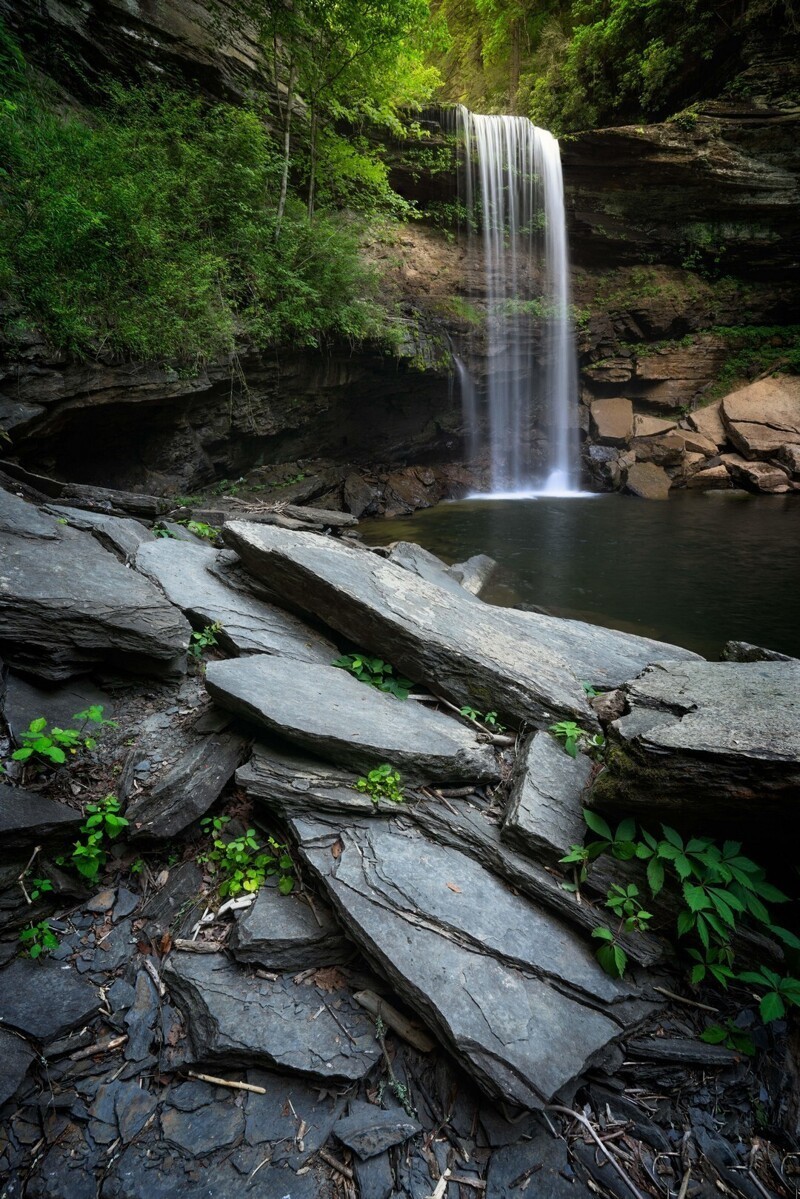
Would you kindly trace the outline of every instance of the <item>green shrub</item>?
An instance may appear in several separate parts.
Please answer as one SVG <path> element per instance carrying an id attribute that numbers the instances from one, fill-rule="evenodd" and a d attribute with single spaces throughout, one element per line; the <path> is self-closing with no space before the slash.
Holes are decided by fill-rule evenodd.
<path id="1" fill-rule="evenodd" d="M 371 658 L 361 654 L 346 654 L 335 660 L 332 665 L 346 670 L 352 674 L 360 681 L 403 700 L 407 699 L 410 690 L 414 685 L 412 681 L 396 673 L 395 668 L 389 663 L 379 658 Z"/>
<path id="2" fill-rule="evenodd" d="M 356 788 L 363 793 L 368 794 L 376 805 L 381 798 L 397 804 L 404 803 L 403 789 L 401 785 L 401 775 L 389 764 L 383 764 L 368 772 L 367 776 L 359 778 L 356 784 Z"/>

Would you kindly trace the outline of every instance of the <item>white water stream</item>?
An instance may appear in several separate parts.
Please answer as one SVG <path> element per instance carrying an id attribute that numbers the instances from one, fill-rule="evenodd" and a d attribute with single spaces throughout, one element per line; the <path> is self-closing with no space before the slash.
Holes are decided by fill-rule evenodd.
<path id="1" fill-rule="evenodd" d="M 577 367 L 570 299 L 569 266 L 560 153 L 555 137 L 522 117 L 477 115 L 459 105 L 458 121 L 464 144 L 466 184 L 464 191 L 470 229 L 481 228 L 486 276 L 488 337 L 487 411 L 483 421 L 471 379 L 465 382 L 462 362 L 458 364 L 470 446 L 476 445 L 484 422 L 488 427 L 492 494 L 571 494 L 577 490 Z M 536 429 L 547 437 L 547 468 L 534 468 Z"/>

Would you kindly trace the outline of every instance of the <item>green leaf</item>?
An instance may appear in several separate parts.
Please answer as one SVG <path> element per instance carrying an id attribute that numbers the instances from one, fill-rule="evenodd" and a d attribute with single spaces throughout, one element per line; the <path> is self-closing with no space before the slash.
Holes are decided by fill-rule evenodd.
<path id="1" fill-rule="evenodd" d="M 598 926 L 592 932 L 592 937 L 598 939 L 610 942 L 613 942 L 614 938 L 613 933 L 606 927 Z"/>
<path id="2" fill-rule="evenodd" d="M 770 924 L 768 928 L 771 933 L 780 940 L 788 947 L 794 949 L 800 949 L 800 939 L 792 932 L 782 927 Z"/>
<path id="3" fill-rule="evenodd" d="M 706 966 L 701 963 L 697 963 L 692 969 L 690 976 L 690 981 L 693 986 L 698 985 L 704 978 L 706 974 Z"/>
<path id="4" fill-rule="evenodd" d="M 771 991 L 766 994 L 762 999 L 759 1006 L 759 1010 L 763 1023 L 767 1024 L 777 1019 L 783 1018 L 785 1014 L 785 1006 L 781 997 L 777 992 Z"/>
<path id="5" fill-rule="evenodd" d="M 31 734 L 37 734 L 46 728 L 47 722 L 45 716 L 31 721 L 29 726 L 28 733 Z"/>
<path id="6" fill-rule="evenodd" d="M 726 1029 L 718 1025 L 711 1025 L 704 1030 L 700 1035 L 700 1040 L 708 1044 L 719 1044 L 727 1039 L 728 1033 Z"/>
<path id="7" fill-rule="evenodd" d="M 294 886 L 294 880 L 291 876 L 285 875 L 279 880 L 278 887 L 279 892 L 285 895 L 290 893 Z"/>
<path id="8" fill-rule="evenodd" d="M 29 747 L 24 747 L 15 751 L 11 756 L 13 761 L 26 761 L 31 757 L 34 751 Z"/>
<path id="9" fill-rule="evenodd" d="M 615 835 L 615 841 L 622 842 L 631 842 L 635 836 L 636 832 L 636 821 L 632 818 L 625 818 L 618 826 Z"/>
<path id="10" fill-rule="evenodd" d="M 665 839 L 674 847 L 682 853 L 684 848 L 682 839 L 676 831 L 670 827 L 662 824 L 662 829 Z"/>
<path id="11" fill-rule="evenodd" d="M 652 857 L 647 866 L 647 878 L 650 889 L 654 896 L 658 894 L 662 890 L 665 879 L 665 871 L 662 863 L 657 857 Z"/>
<path id="12" fill-rule="evenodd" d="M 595 812 L 589 809 L 583 809 L 583 815 L 585 823 L 589 829 L 610 842 L 613 840 L 611 829 L 605 820 Z"/>

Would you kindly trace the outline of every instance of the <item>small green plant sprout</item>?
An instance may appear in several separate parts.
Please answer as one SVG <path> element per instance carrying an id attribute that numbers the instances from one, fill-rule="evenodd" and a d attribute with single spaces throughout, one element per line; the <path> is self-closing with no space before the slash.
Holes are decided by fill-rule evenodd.
<path id="1" fill-rule="evenodd" d="M 58 947 L 59 939 L 51 927 L 49 921 L 45 919 L 36 924 L 32 924 L 26 929 L 22 930 L 19 934 L 19 941 L 24 955 L 34 960 L 47 955 Z"/>
<path id="2" fill-rule="evenodd" d="M 786 1013 L 787 1006 L 800 1006 L 800 979 L 792 977 L 782 977 L 763 965 L 758 971 L 746 971 L 737 976 L 740 981 L 748 983 L 765 992 L 760 998 L 759 1013 L 764 1024 L 783 1018 Z"/>
<path id="3" fill-rule="evenodd" d="M 157 522 L 152 529 L 154 536 L 161 539 L 176 539 L 176 534 L 167 528 L 161 523 Z"/>
<path id="4" fill-rule="evenodd" d="M 213 526 L 203 521 L 191 520 L 179 520 L 177 523 L 187 528 L 188 531 L 199 537 L 212 541 L 216 540 L 220 532 L 219 528 Z"/>
<path id="5" fill-rule="evenodd" d="M 751 1057 L 755 1054 L 755 1045 L 751 1036 L 731 1019 L 727 1019 L 723 1025 L 717 1024 L 710 1024 L 700 1035 L 700 1040 L 708 1044 L 720 1044 L 725 1047 Z"/>
<path id="6" fill-rule="evenodd" d="M 72 854 L 72 861 L 78 873 L 91 882 L 96 881 L 107 860 L 106 841 L 114 840 L 130 822 L 120 814 L 120 803 L 116 796 L 108 795 L 97 804 L 86 804 L 86 819 L 80 829 L 83 838 L 75 842 Z"/>
<path id="7" fill-rule="evenodd" d="M 465 706 L 460 709 L 460 715 L 473 722 L 477 722 L 482 718 L 480 712 L 472 707 L 468 706 Z"/>
<path id="8" fill-rule="evenodd" d="M 601 693 L 595 689 L 592 684 L 582 680 L 581 686 L 587 698 L 593 698 L 598 696 Z"/>
<path id="9" fill-rule="evenodd" d="M 398 804 L 404 803 L 403 789 L 401 785 L 401 775 L 389 764 L 383 764 L 368 772 L 367 776 L 358 779 L 356 785 L 358 790 L 369 795 L 375 805 L 382 799 Z"/>
<path id="10" fill-rule="evenodd" d="M 222 832 L 226 824 L 230 822 L 231 816 L 224 814 L 204 817 L 200 822 L 201 830 L 208 835 L 215 835 Z"/>
<path id="11" fill-rule="evenodd" d="M 145 863 L 141 857 L 137 857 L 132 863 L 130 867 L 130 873 L 133 875 L 138 875 L 143 872 Z"/>
<path id="12" fill-rule="evenodd" d="M 87 726 L 92 725 L 99 727 L 118 727 L 115 721 L 103 719 L 103 705 L 94 705 L 74 715 L 74 719 L 82 722 L 79 729 L 63 729 L 54 725 L 48 731 L 46 717 L 40 717 L 31 721 L 28 728 L 20 736 L 22 744 L 12 755 L 12 760 L 30 764 L 37 767 L 64 765 L 69 756 L 77 755 L 81 750 L 92 751 L 97 745 L 96 739 L 87 733 Z"/>
<path id="13" fill-rule="evenodd" d="M 573 721 L 564 720 L 550 725 L 549 730 L 556 738 L 563 741 L 563 746 L 567 754 L 573 758 L 577 757 L 578 749 L 584 749 L 588 752 L 602 748 L 606 742 L 602 733 L 593 734 Z"/>
<path id="14" fill-rule="evenodd" d="M 397 674 L 393 666 L 381 658 L 371 658 L 361 654 L 346 654 L 333 661 L 332 665 L 349 671 L 360 681 L 403 700 L 407 699 L 413 685 L 413 681 Z"/>
<path id="15" fill-rule="evenodd" d="M 214 836 L 213 847 L 206 859 L 220 878 L 218 891 L 221 898 L 234 898 L 243 894 L 255 894 L 268 877 L 278 876 L 278 891 L 287 896 L 295 886 L 294 864 L 286 845 L 277 841 L 273 836 L 268 837 L 266 846 L 260 845 L 254 829 L 248 829 L 243 835 L 226 840 L 219 836 Z"/>
<path id="16" fill-rule="evenodd" d="M 497 711 L 491 711 L 484 714 L 470 706 L 464 706 L 459 711 L 460 715 L 476 724 L 482 723 L 488 729 L 494 733 L 501 734 L 506 731 L 506 726 L 500 723 Z"/>
<path id="17" fill-rule="evenodd" d="M 206 650 L 218 645 L 216 634 L 221 631 L 222 625 L 218 622 L 206 626 L 200 631 L 193 631 L 187 653 L 195 660 L 199 662 Z"/>
<path id="18" fill-rule="evenodd" d="M 605 904 L 619 920 L 616 932 L 604 927 L 594 928 L 592 937 L 603 942 L 596 952 L 597 959 L 602 968 L 612 977 L 623 978 L 627 965 L 627 955 L 617 941 L 621 933 L 642 932 L 646 930 L 652 914 L 642 909 L 639 897 L 639 888 L 634 884 L 623 885 L 614 883 L 608 891 Z"/>
<path id="19" fill-rule="evenodd" d="M 44 894 L 54 892 L 53 884 L 51 880 L 47 878 L 33 878 L 31 884 L 30 896 L 31 901 L 35 901 L 43 896 Z"/>

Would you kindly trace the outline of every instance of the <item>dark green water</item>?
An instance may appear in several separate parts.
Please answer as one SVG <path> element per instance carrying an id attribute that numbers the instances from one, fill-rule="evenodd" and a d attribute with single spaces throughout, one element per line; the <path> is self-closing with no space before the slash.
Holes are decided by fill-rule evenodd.
<path id="1" fill-rule="evenodd" d="M 494 501 L 472 500 L 442 505 L 400 520 L 364 522 L 360 527 L 366 541 L 376 545 L 402 539 L 416 542 L 451 563 L 481 552 L 490 554 L 501 564 L 501 575 L 484 598 L 499 604 L 530 603 L 557 614 L 660 638 L 717 658 L 726 639 L 744 640 L 800 657 L 800 496 L 765 497 L 713 494 L 679 494 L 664 502 L 649 502 L 615 494 L 585 498 Z"/>

